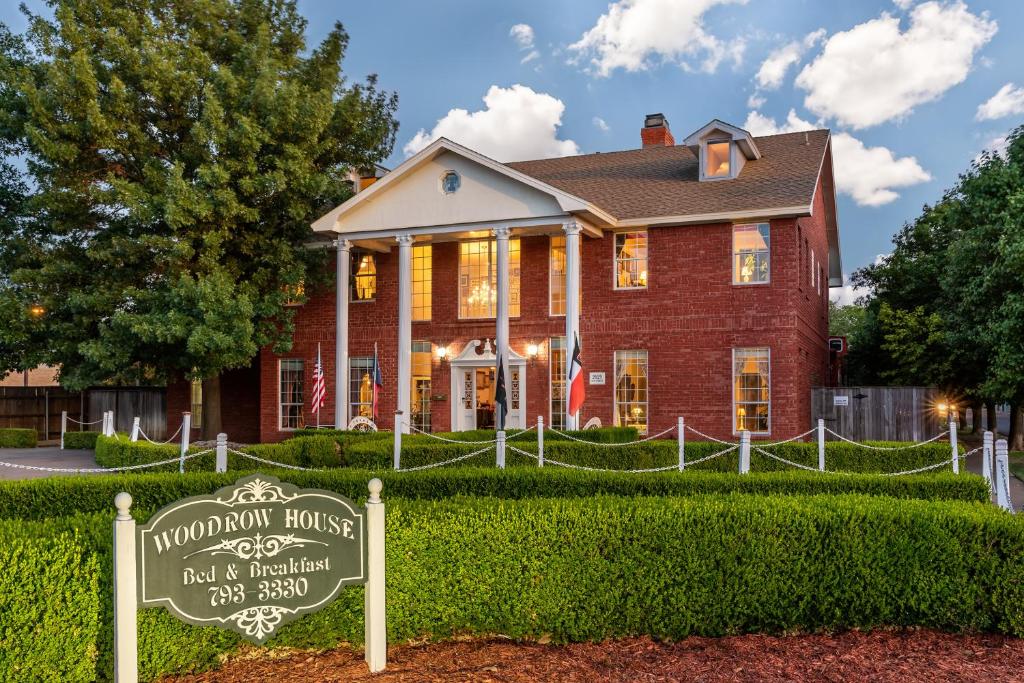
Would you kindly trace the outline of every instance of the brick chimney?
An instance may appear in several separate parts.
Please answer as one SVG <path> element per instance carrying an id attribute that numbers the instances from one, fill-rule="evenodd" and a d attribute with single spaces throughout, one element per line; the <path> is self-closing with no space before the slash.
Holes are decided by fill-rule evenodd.
<path id="1" fill-rule="evenodd" d="M 641 136 L 643 148 L 662 146 L 674 146 L 675 142 L 669 128 L 669 124 L 664 115 L 660 113 L 648 114 L 645 118 L 644 126 L 641 131 Z"/>

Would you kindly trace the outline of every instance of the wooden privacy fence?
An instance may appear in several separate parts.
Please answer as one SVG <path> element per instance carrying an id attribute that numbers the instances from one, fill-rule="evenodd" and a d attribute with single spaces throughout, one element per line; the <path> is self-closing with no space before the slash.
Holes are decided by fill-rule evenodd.
<path id="1" fill-rule="evenodd" d="M 132 430 L 134 418 L 139 416 L 141 429 L 152 439 L 159 440 L 166 438 L 166 398 L 164 389 L 156 387 L 118 387 L 88 389 L 86 401 L 88 420 L 100 419 L 105 411 L 114 411 L 114 430 L 129 434 Z"/>
<path id="2" fill-rule="evenodd" d="M 937 409 L 942 397 L 935 387 L 813 387 L 812 392 L 812 404 L 811 427 L 815 426 L 818 419 L 824 419 L 828 428 L 856 441 L 901 441 L 918 442 L 944 430 L 946 418 Z"/>
<path id="3" fill-rule="evenodd" d="M 77 420 L 83 420 L 82 415 L 85 404 L 81 393 L 68 391 L 58 386 L 50 387 L 0 387 L 0 428 L 27 428 L 36 430 L 40 440 L 58 439 L 61 431 L 61 412 L 66 411 L 69 416 Z"/>

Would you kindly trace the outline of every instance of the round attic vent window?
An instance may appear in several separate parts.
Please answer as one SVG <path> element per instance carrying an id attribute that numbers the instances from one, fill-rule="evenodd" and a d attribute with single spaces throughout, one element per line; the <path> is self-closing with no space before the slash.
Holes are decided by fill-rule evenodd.
<path id="1" fill-rule="evenodd" d="M 458 173 L 454 171 L 446 171 L 441 179 L 441 189 L 446 194 L 453 194 L 458 190 L 461 184 L 461 179 Z"/>

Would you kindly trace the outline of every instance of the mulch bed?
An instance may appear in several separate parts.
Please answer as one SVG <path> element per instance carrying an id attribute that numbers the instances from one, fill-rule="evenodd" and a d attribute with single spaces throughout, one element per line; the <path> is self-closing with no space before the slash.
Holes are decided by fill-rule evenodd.
<path id="1" fill-rule="evenodd" d="M 390 647 L 387 671 L 370 676 L 360 653 L 343 648 L 321 653 L 296 653 L 285 657 L 261 655 L 233 659 L 216 671 L 184 677 L 163 679 L 165 683 L 236 683 L 256 681 L 283 683 L 356 682 L 360 681 L 421 683 L 442 681 L 519 682 L 557 681 L 595 683 L 607 681 L 888 681 L 904 683 L 910 681 L 1024 681 L 1024 640 L 993 635 L 961 636 L 926 630 L 851 632 L 832 635 L 769 636 L 753 635 L 717 638 L 692 637 L 676 643 L 660 643 L 647 638 L 633 638 L 594 644 L 547 645 L 492 639 Z"/>

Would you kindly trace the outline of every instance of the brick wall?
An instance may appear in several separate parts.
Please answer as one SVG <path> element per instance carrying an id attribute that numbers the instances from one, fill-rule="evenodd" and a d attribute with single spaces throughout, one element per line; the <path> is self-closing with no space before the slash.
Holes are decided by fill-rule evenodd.
<path id="1" fill-rule="evenodd" d="M 264 398 L 260 391 L 260 376 L 261 360 L 259 356 L 249 367 L 225 371 L 221 376 L 222 428 L 231 441 L 246 443 L 257 443 L 260 438 L 260 406 Z M 173 434 L 181 423 L 183 412 L 191 411 L 191 384 L 185 381 L 176 381 L 168 384 L 166 392 L 167 436 Z M 201 438 L 200 428 L 194 427 L 190 434 L 190 442 Z"/>

